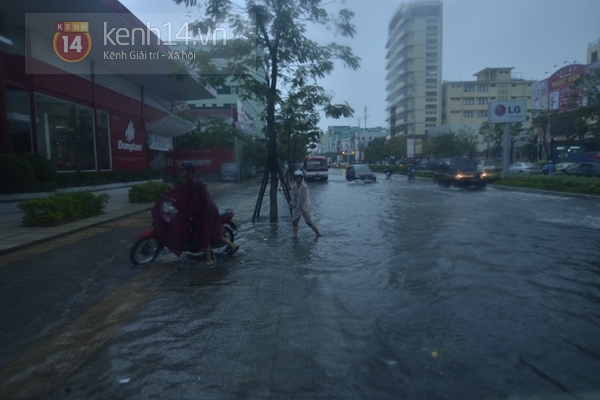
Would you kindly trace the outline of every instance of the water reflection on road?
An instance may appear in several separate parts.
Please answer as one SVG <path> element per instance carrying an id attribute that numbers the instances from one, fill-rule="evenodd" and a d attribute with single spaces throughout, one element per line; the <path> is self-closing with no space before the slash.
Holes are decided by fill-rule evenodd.
<path id="1" fill-rule="evenodd" d="M 156 297 L 50 396 L 61 399 L 66 391 L 81 398 L 293 398 L 526 399 L 599 398 L 600 338 L 600 205 L 597 199 L 497 190 L 460 190 L 437 187 L 423 178 L 409 184 L 403 175 L 371 184 L 345 181 L 342 170 L 331 169 L 329 183 L 309 183 L 315 222 L 326 237 L 315 239 L 313 231 L 301 221 L 299 237 L 292 239 L 291 220 L 280 192 L 280 223 L 268 223 L 267 196 L 260 220 L 250 223 L 258 186 L 239 186 L 236 194 L 214 196 L 221 207 L 232 207 L 238 211 L 236 240 L 242 247 L 233 259 L 220 257 L 214 269 L 166 254 L 156 261 L 167 277 L 140 291 L 152 291 Z M 127 377 L 127 384 L 116 383 Z"/>

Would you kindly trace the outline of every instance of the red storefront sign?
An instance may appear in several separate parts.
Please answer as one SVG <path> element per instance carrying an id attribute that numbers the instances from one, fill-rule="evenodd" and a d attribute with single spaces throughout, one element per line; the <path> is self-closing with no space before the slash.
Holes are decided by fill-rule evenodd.
<path id="1" fill-rule="evenodd" d="M 221 173 L 221 168 L 223 163 L 235 163 L 235 152 L 234 148 L 212 148 L 208 149 L 186 150 L 185 151 L 169 152 L 150 151 L 150 169 L 162 170 L 167 173 L 176 173 L 180 163 L 184 161 L 189 161 L 193 162 L 197 170 L 200 174 L 205 173 Z"/>
<path id="2" fill-rule="evenodd" d="M 113 165 L 113 170 L 142 170 L 147 169 L 147 160 L 146 156 L 147 152 L 146 137 L 143 124 L 141 120 L 131 117 L 115 113 L 111 113 L 110 120 L 111 146 Z"/>

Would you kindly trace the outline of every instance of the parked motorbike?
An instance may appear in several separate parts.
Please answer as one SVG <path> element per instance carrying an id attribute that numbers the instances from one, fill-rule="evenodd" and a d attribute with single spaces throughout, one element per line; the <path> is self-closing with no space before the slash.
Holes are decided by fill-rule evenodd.
<path id="1" fill-rule="evenodd" d="M 203 248 L 199 250 L 194 240 L 193 229 L 189 216 L 179 210 L 183 208 L 177 205 L 178 198 L 165 195 L 158 200 L 152 211 L 153 222 L 151 227 L 142 233 L 131 249 L 130 260 L 135 265 L 152 262 L 165 246 L 179 257 L 183 251 L 195 253 L 203 252 Z M 221 221 L 224 226 L 225 236 L 230 242 L 234 242 L 233 230 L 238 231 L 233 219 L 236 211 L 228 209 L 220 214 Z M 228 246 L 219 241 L 215 241 L 211 246 L 211 251 L 226 253 Z"/>

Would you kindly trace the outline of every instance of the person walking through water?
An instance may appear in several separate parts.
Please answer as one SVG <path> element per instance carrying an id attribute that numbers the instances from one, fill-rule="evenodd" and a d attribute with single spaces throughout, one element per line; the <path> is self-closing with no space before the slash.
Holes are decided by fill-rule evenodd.
<path id="1" fill-rule="evenodd" d="M 311 205 L 307 186 L 303 181 L 303 175 L 302 171 L 298 170 L 293 173 L 294 180 L 293 193 L 293 199 L 290 205 L 293 209 L 292 217 L 293 219 L 293 237 L 297 237 L 299 221 L 302 216 L 309 227 L 310 226 L 315 233 L 317 238 L 322 236 L 317 227 L 312 221 L 310 214 Z"/>
<path id="2" fill-rule="evenodd" d="M 233 243 L 224 237 L 224 229 L 217 206 L 213 201 L 204 183 L 196 173 L 194 164 L 191 162 L 182 162 L 180 165 L 180 170 L 186 180 L 183 189 L 185 196 L 184 200 L 189 206 L 188 212 L 193 224 L 193 231 L 194 239 L 198 247 L 204 251 L 205 255 L 205 265 L 213 265 L 213 263 L 210 249 L 212 241 L 217 240 L 225 244 L 230 248 L 229 252 L 229 256 L 233 256 L 240 246 Z"/>

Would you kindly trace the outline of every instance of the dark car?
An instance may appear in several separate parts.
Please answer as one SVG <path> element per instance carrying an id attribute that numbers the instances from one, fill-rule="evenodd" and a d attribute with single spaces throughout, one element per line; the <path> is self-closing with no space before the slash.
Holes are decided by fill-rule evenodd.
<path id="1" fill-rule="evenodd" d="M 346 180 L 348 181 L 361 180 L 365 182 L 376 182 L 376 177 L 372 170 L 366 165 L 357 164 L 353 165 L 347 167 L 346 172 Z"/>
<path id="2" fill-rule="evenodd" d="M 459 187 L 483 187 L 487 185 L 487 176 L 485 172 L 477 170 L 477 166 L 473 162 L 464 160 L 465 161 L 451 161 L 447 163 L 440 163 L 434 173 L 433 182 L 442 186 L 448 187 L 452 186 Z"/>
<path id="3" fill-rule="evenodd" d="M 576 163 L 567 167 L 563 170 L 555 173 L 551 175 L 566 175 L 577 176 L 596 177 L 600 177 L 600 163 L 594 162 L 583 162 L 581 163 Z"/>

